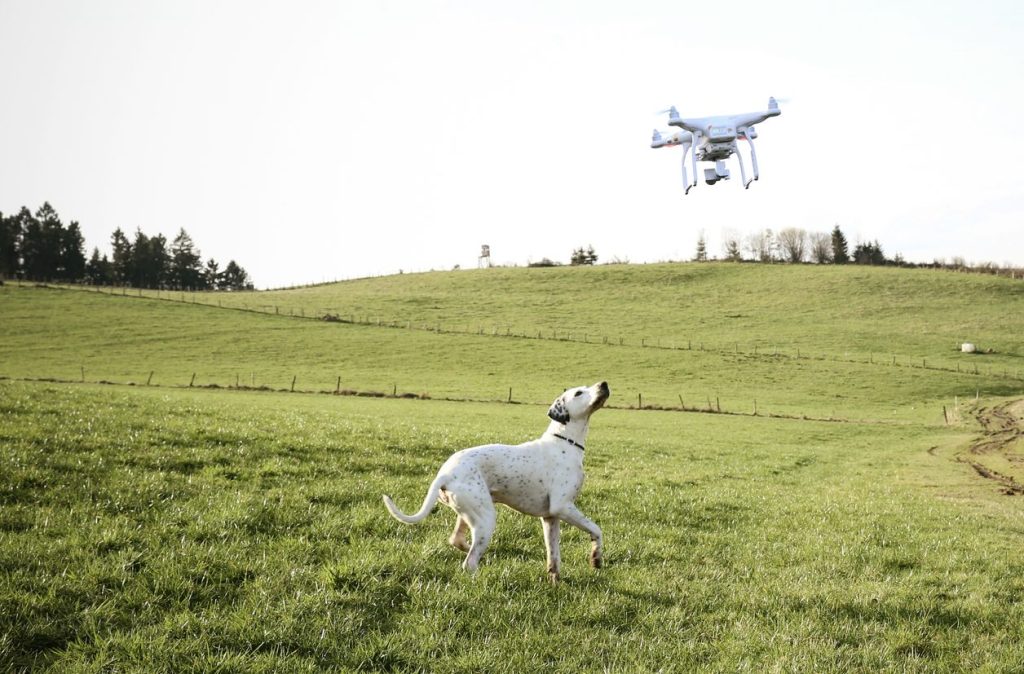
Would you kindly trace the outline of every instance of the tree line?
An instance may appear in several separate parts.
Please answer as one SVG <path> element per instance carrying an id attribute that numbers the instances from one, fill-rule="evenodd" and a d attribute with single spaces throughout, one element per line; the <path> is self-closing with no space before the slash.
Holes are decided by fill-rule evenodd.
<path id="1" fill-rule="evenodd" d="M 47 201 L 33 214 L 24 205 L 16 215 L 5 216 L 0 212 L 0 278 L 18 278 L 38 282 L 56 282 L 122 286 L 151 289 L 196 290 L 235 290 L 252 289 L 253 285 L 245 269 L 231 259 L 222 271 L 219 264 L 213 257 L 203 262 L 200 251 L 183 227 L 170 244 L 162 234 L 147 236 L 139 227 L 131 239 L 118 227 L 111 236 L 112 255 L 102 254 L 96 246 L 87 261 L 85 254 L 85 243 L 78 221 L 72 221 L 65 226 L 54 208 Z"/>
<path id="2" fill-rule="evenodd" d="M 903 258 L 898 254 L 891 259 L 886 257 L 879 241 L 858 243 L 851 252 L 846 237 L 837 224 L 831 232 L 811 232 L 798 228 L 785 228 L 777 232 L 770 229 L 763 229 L 743 237 L 733 231 L 726 231 L 723 235 L 723 259 L 730 261 L 783 262 L 795 263 L 812 262 L 820 264 L 845 264 L 849 263 L 874 265 L 895 264 L 904 264 Z M 707 247 L 703 233 L 700 234 L 694 259 L 700 261 L 707 261 Z"/>
<path id="3" fill-rule="evenodd" d="M 942 258 L 929 263 L 908 263 L 900 253 L 888 257 L 878 240 L 857 243 L 851 250 L 847 238 L 837 224 L 831 232 L 811 232 L 798 228 L 785 228 L 776 232 L 770 229 L 764 229 L 742 237 L 732 229 L 723 232 L 722 251 L 724 260 L 739 262 L 749 261 L 772 263 L 778 262 L 795 263 L 882 265 L 942 269 L 989 274 L 1008 274 L 1014 277 L 1024 276 L 1024 270 L 1010 265 L 1001 266 L 990 262 L 968 264 L 963 257 L 955 256 L 948 261 Z M 701 262 L 708 260 L 707 244 L 703 231 L 699 236 L 693 260 Z"/>

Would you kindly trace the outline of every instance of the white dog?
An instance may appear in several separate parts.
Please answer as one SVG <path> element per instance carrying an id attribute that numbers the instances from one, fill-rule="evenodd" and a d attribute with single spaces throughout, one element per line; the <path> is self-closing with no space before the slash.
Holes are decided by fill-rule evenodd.
<path id="1" fill-rule="evenodd" d="M 552 583 L 558 582 L 560 569 L 560 520 L 587 532 L 592 539 L 591 566 L 600 568 L 602 561 L 602 533 L 600 528 L 577 509 L 573 503 L 584 482 L 583 461 L 584 447 L 591 415 L 603 406 L 610 394 L 607 382 L 601 382 L 592 386 L 569 389 L 556 399 L 548 411 L 551 422 L 545 433 L 538 439 L 518 445 L 491 444 L 465 449 L 455 453 L 442 465 L 430 487 L 419 513 L 409 516 L 400 511 L 389 496 L 383 496 L 386 507 L 396 519 L 409 524 L 417 523 L 425 518 L 438 500 L 453 509 L 457 516 L 455 529 L 449 540 L 454 547 L 469 552 L 462 566 L 467 571 L 474 573 L 495 531 L 496 517 L 495 503 L 501 503 L 523 513 L 541 518 L 547 551 L 547 569 Z M 472 531 L 472 546 L 467 545 L 465 536 L 467 527 Z"/>

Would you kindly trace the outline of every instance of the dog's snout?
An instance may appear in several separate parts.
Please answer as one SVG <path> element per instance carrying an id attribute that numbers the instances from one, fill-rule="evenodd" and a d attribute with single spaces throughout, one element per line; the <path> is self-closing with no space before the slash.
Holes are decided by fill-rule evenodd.
<path id="1" fill-rule="evenodd" d="M 607 381 L 601 381 L 598 385 L 599 390 L 606 395 L 610 394 L 610 390 Z"/>

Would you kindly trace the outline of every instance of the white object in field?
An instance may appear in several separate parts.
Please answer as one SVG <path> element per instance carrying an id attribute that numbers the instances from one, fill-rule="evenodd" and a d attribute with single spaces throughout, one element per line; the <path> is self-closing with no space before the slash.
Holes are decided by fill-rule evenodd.
<path id="1" fill-rule="evenodd" d="M 971 343 L 963 343 L 961 346 L 961 351 L 964 353 L 975 353 L 977 349 L 975 344 Z"/>

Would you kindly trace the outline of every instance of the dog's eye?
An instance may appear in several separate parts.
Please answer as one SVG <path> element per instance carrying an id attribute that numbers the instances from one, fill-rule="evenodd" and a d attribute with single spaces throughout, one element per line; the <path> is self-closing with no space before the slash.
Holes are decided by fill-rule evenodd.
<path id="1" fill-rule="evenodd" d="M 580 396 L 583 392 L 584 391 L 580 390 L 575 393 L 574 397 L 576 397 Z"/>

